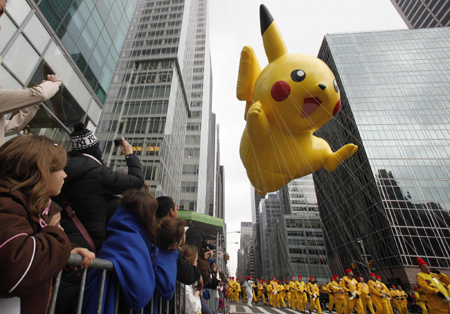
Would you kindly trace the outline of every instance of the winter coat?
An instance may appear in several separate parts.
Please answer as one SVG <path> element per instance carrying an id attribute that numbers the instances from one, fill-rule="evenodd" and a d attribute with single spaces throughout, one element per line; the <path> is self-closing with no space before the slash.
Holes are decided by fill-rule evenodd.
<path id="1" fill-rule="evenodd" d="M 4 135 L 11 135 L 20 132 L 34 116 L 39 108 L 39 107 L 34 104 L 38 104 L 54 96 L 59 89 L 61 82 L 52 82 L 48 81 L 34 87 L 20 90 L 10 90 L 0 89 L 0 147 L 4 141 Z M 5 120 L 4 116 L 17 110 L 21 111 L 10 120 Z"/>
<path id="2" fill-rule="evenodd" d="M 133 309 L 137 311 L 145 307 L 144 313 L 150 313 L 150 301 L 154 296 L 153 313 L 157 314 L 159 296 L 166 300 L 171 299 L 175 291 L 177 268 L 177 250 L 165 250 L 156 248 L 149 240 L 146 228 L 132 212 L 122 205 L 116 211 L 108 224 L 107 231 L 107 238 L 99 254 L 99 258 L 110 260 L 114 265 L 114 270 L 106 273 L 105 286 L 102 310 L 104 314 L 114 313 L 114 309 L 117 289 L 119 284 L 119 299 L 124 300 Z M 102 276 L 102 270 L 94 269 L 88 276 L 83 305 L 82 313 L 95 313 L 97 308 Z"/>
<path id="3" fill-rule="evenodd" d="M 8 298 L 17 296 L 21 298 L 21 314 L 46 314 L 48 305 L 50 290 L 52 280 L 64 266 L 69 258 L 71 250 L 71 245 L 63 230 L 55 226 L 46 226 L 42 228 L 38 222 L 32 220 L 30 211 L 26 204 L 26 196 L 17 190 L 10 193 L 0 193 L 0 298 Z M 48 224 L 49 218 L 44 215 L 43 220 Z"/>
<path id="4" fill-rule="evenodd" d="M 106 237 L 106 232 L 107 216 L 108 210 L 115 209 L 120 204 L 116 196 L 132 188 L 138 189 L 142 187 L 144 183 L 144 179 L 141 165 L 139 159 L 133 153 L 125 157 L 128 168 L 128 174 L 118 173 L 113 171 L 108 167 L 103 165 L 92 156 L 78 152 L 70 152 L 68 164 L 64 169 L 67 175 L 62 191 L 67 200 L 92 239 L 98 252 Z M 69 238 L 72 242 L 89 249 L 90 247 L 85 240 L 73 222 L 68 216 L 66 211 L 63 209 L 61 224 Z"/>

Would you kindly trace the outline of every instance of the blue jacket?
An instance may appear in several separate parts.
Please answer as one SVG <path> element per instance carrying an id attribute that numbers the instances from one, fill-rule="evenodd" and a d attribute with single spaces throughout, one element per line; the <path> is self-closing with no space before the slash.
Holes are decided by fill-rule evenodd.
<path id="1" fill-rule="evenodd" d="M 150 302 L 155 292 L 155 296 L 161 296 L 167 300 L 171 299 L 175 291 L 177 267 L 176 262 L 178 254 L 176 250 L 158 250 L 149 240 L 145 227 L 134 214 L 122 205 L 120 205 L 108 224 L 106 240 L 103 244 L 98 257 L 104 259 L 112 261 L 114 265 L 114 271 L 106 273 L 102 312 L 106 314 L 114 313 L 114 306 L 116 295 L 117 284 L 120 285 L 120 295 L 133 310 L 138 311 L 145 306 L 145 313 L 150 313 Z M 89 274 L 84 296 L 82 313 L 96 313 L 102 274 L 102 270 L 93 269 Z M 154 313 L 157 313 L 157 302 L 154 302 Z"/>

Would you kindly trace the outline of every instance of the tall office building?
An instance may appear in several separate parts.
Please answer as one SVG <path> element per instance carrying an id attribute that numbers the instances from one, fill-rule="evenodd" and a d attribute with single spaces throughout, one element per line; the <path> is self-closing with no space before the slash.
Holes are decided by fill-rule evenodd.
<path id="1" fill-rule="evenodd" d="M 334 151 L 348 143 L 356 143 L 359 147 L 359 151 L 331 173 L 321 170 L 313 174 L 320 213 L 324 227 L 327 251 L 332 272 L 340 274 L 354 261 L 358 272 L 367 273 L 366 263 L 372 261 L 372 266 L 391 282 L 414 283 L 417 270 L 417 257 L 422 257 L 431 267 L 450 268 L 450 181 L 449 177 L 450 135 L 450 78 L 449 74 L 450 64 L 450 32 L 448 28 L 431 28 L 427 29 L 326 35 L 318 56 L 330 66 L 336 77 L 341 91 L 342 109 L 333 119 L 318 131 L 317 135 L 326 139 Z"/>
<path id="2" fill-rule="evenodd" d="M 261 237 L 260 212 L 260 203 L 264 196 L 261 196 L 256 193 L 254 187 L 251 187 L 251 198 L 252 218 L 253 230 L 252 239 L 252 244 L 254 251 L 254 268 L 255 276 L 259 279 L 262 275 L 262 269 L 261 250 L 261 246 L 260 242 Z"/>
<path id="3" fill-rule="evenodd" d="M 247 277 L 249 275 L 248 264 L 249 259 L 248 257 L 252 239 L 252 222 L 241 222 L 240 239 L 240 248 L 238 252 L 242 254 L 241 258 L 240 263 L 238 261 L 238 268 L 240 273 L 239 278 L 243 277 Z M 239 260 L 239 255 L 238 258 Z"/>
<path id="4" fill-rule="evenodd" d="M 210 137 L 211 99 L 211 68 L 210 61 L 207 13 L 206 0 L 180 0 L 162 1 L 140 0 L 135 11 L 105 105 L 97 135 L 104 153 L 104 159 L 113 169 L 125 165 L 123 157 L 119 155 L 120 149 L 114 146 L 113 140 L 122 136 L 129 141 L 142 163 L 146 182 L 150 184 L 150 190 L 157 195 L 171 195 L 181 210 L 194 210 L 205 214 L 207 188 L 208 146 Z M 198 195 L 201 202 L 189 197 Z"/>
<path id="5" fill-rule="evenodd" d="M 450 0 L 426 0 L 428 1 L 420 0 L 391 0 L 392 3 L 397 10 L 408 27 L 412 29 L 440 27 L 446 27 L 450 26 Z"/>
<path id="6" fill-rule="evenodd" d="M 279 197 L 278 192 L 274 192 L 276 193 L 271 193 L 261 200 L 259 204 L 260 222 L 260 236 L 259 243 L 260 247 L 261 265 L 261 275 L 265 278 L 272 278 L 273 273 L 277 270 L 270 268 L 269 256 L 274 253 L 270 251 L 269 242 L 269 237 L 283 218 L 283 211 Z"/>
<path id="7" fill-rule="evenodd" d="M 123 45 L 125 33 L 129 26 L 137 1 L 103 0 L 78 1 L 58 0 L 15 0 L 8 3 L 6 13 L 2 18 L 2 29 L 0 33 L 0 55 L 4 58 L 0 70 L 0 76 L 3 88 L 13 89 L 32 86 L 40 83 L 50 73 L 57 73 L 63 79 L 63 86 L 55 96 L 45 103 L 46 107 L 39 110 L 35 117 L 31 122 L 32 132 L 47 135 L 67 147 L 69 143 L 69 128 L 82 120 L 92 130 L 97 125 L 105 97 Z"/>
<path id="8" fill-rule="evenodd" d="M 326 256 L 326 251 L 322 226 L 318 210 L 317 202 L 312 175 L 293 180 L 280 190 L 280 201 L 285 213 L 273 232 L 269 236 L 268 244 L 269 248 L 269 264 L 274 276 L 284 279 L 288 279 L 292 276 L 313 276 L 318 282 L 328 281 L 331 275 Z"/>
<path id="9" fill-rule="evenodd" d="M 198 2 L 197 19 L 194 30 L 195 40 L 195 46 L 193 64 L 193 77 L 186 83 L 191 85 L 191 115 L 188 120 L 187 125 L 183 167 L 183 174 L 181 186 L 181 197 L 179 203 L 179 208 L 186 210 L 195 211 L 203 214 L 214 215 L 213 203 L 214 175 L 215 168 L 214 164 L 215 136 L 215 116 L 212 112 L 212 77 L 209 30 L 208 0 L 194 0 Z"/>

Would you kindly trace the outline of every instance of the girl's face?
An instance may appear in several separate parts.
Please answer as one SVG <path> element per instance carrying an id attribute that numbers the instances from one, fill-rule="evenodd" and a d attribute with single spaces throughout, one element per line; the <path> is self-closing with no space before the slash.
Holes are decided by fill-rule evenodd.
<path id="1" fill-rule="evenodd" d="M 218 268 L 219 267 L 215 266 L 213 268 L 214 272 L 217 272 Z"/>
<path id="2" fill-rule="evenodd" d="M 193 266 L 197 266 L 198 256 L 198 254 L 197 254 L 194 261 Z"/>
<path id="3" fill-rule="evenodd" d="M 62 186 L 63 186 L 64 182 L 64 180 L 67 176 L 63 169 L 51 173 L 48 188 L 48 192 L 49 196 L 56 196 L 60 194 Z"/>

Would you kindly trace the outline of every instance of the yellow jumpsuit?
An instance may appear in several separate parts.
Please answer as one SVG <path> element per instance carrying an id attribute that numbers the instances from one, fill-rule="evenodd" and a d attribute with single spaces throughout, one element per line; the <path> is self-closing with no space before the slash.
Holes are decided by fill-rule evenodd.
<path id="1" fill-rule="evenodd" d="M 361 298 L 363 309 L 363 313 L 365 313 L 368 307 L 371 314 L 375 314 L 374 307 L 373 309 L 372 297 L 370 294 L 370 290 L 368 285 L 364 282 L 359 282 L 358 285 L 358 289 L 361 293 Z"/>
<path id="2" fill-rule="evenodd" d="M 442 298 L 437 295 L 438 292 L 441 292 L 445 297 L 449 298 L 449 292 L 446 286 L 450 284 L 450 280 L 446 275 L 442 273 L 438 274 L 433 273 L 427 274 L 423 272 L 419 272 L 416 278 L 419 289 L 424 292 L 430 312 L 434 314 L 449 314 L 449 303 L 444 302 Z"/>
<path id="3" fill-rule="evenodd" d="M 343 290 L 346 294 L 347 307 L 343 310 L 347 314 L 351 314 L 352 312 L 355 307 L 358 314 L 363 314 L 363 310 L 362 303 L 360 297 L 360 293 L 358 290 L 358 282 L 355 278 L 350 279 L 348 276 L 344 276 L 340 283 L 340 285 Z M 347 293 L 349 292 L 355 295 L 354 297 L 350 297 Z"/>
<path id="4" fill-rule="evenodd" d="M 407 298 L 408 296 L 405 291 L 396 289 L 398 290 L 396 290 L 398 297 L 401 299 L 398 301 L 401 309 L 401 313 L 404 314 L 408 314 L 408 303 Z"/>
<path id="5" fill-rule="evenodd" d="M 328 308 L 330 312 L 332 311 L 335 303 L 334 291 L 331 288 L 332 282 L 331 282 L 327 284 L 326 287 L 327 290 L 329 295 L 329 303 Z"/>
<path id="6" fill-rule="evenodd" d="M 296 283 L 295 281 L 291 281 L 289 282 L 288 301 L 288 307 L 291 307 L 292 309 L 296 309 L 298 305 L 297 304 L 297 298 Z"/>
<path id="7" fill-rule="evenodd" d="M 241 292 L 241 287 L 239 283 L 240 282 L 235 282 L 235 286 L 234 301 L 237 303 L 239 300 L 239 292 Z"/>
<path id="8" fill-rule="evenodd" d="M 401 314 L 402 312 L 401 306 L 399 301 L 399 297 L 396 289 L 395 291 L 394 289 L 389 291 L 389 295 L 391 299 L 391 301 L 390 301 L 393 311 L 396 307 L 398 311 Z"/>
<path id="9" fill-rule="evenodd" d="M 306 289 L 310 297 L 310 302 L 309 311 L 312 311 L 314 308 L 315 307 L 317 311 L 318 314 L 321 314 L 321 309 L 319 295 L 320 297 L 320 291 L 318 285 L 314 282 L 315 283 L 308 282 Z"/>
<path id="10" fill-rule="evenodd" d="M 278 302 L 277 307 L 281 307 L 281 304 L 284 306 L 282 307 L 286 307 L 285 300 L 284 301 L 285 293 L 285 288 L 283 284 L 278 284 L 278 288 L 277 286 L 278 291 L 277 298 Z"/>
<path id="11" fill-rule="evenodd" d="M 289 288 L 289 284 L 286 284 L 285 282 L 284 287 L 284 298 L 288 307 L 289 307 L 290 297 Z"/>
<path id="12" fill-rule="evenodd" d="M 330 287 L 333 292 L 336 309 L 337 314 L 342 314 L 346 308 L 347 304 L 346 302 L 346 298 L 345 294 L 346 294 L 340 286 L 338 282 L 334 281 L 332 281 Z"/>
<path id="13" fill-rule="evenodd" d="M 428 311 L 426 305 L 424 301 L 424 296 L 423 296 L 418 292 L 417 291 L 414 293 L 415 299 L 415 301 L 417 305 L 421 308 L 423 314 L 428 314 Z"/>
<path id="14" fill-rule="evenodd" d="M 252 285 L 253 295 L 253 301 L 256 302 L 257 298 L 257 289 L 258 291 L 257 286 L 255 283 Z"/>
<path id="15" fill-rule="evenodd" d="M 246 291 L 246 287 L 242 286 L 243 299 L 243 303 L 247 303 L 248 300 Z"/>
<path id="16" fill-rule="evenodd" d="M 389 296 L 390 291 L 389 290 L 385 284 L 383 283 L 381 283 L 382 287 L 382 291 L 387 295 Z M 387 306 L 388 304 L 388 309 L 390 314 L 394 314 L 392 306 L 392 304 L 388 299 Z"/>
<path id="17" fill-rule="evenodd" d="M 273 296 L 273 307 L 275 308 L 279 308 L 280 306 L 279 290 L 279 286 L 276 282 L 274 286 L 272 286 Z"/>
<path id="18" fill-rule="evenodd" d="M 228 296 L 230 300 L 230 301 L 234 301 L 235 287 L 235 281 L 233 280 L 229 280 L 228 283 L 230 288 L 228 292 Z"/>
<path id="19" fill-rule="evenodd" d="M 303 313 L 305 311 L 307 302 L 306 286 L 304 282 L 302 281 L 296 281 L 296 287 L 298 296 L 298 300 L 299 308 Z"/>
<path id="20" fill-rule="evenodd" d="M 258 282 L 257 287 L 257 296 L 255 301 L 256 301 L 257 303 L 262 296 L 262 299 L 265 305 L 266 303 L 264 293 L 264 285 L 260 282 Z"/>

